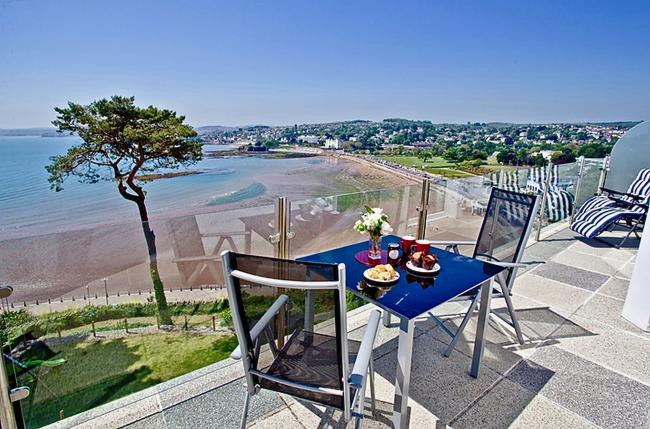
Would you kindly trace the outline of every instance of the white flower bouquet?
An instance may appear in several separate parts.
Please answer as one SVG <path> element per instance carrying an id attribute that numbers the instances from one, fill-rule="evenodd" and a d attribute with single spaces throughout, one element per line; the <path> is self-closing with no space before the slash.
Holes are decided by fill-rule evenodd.
<path id="1" fill-rule="evenodd" d="M 372 208 L 368 206 L 365 206 L 366 212 L 361 215 L 361 219 L 356 221 L 354 225 L 354 229 L 362 234 L 367 233 L 371 236 L 377 236 L 386 235 L 392 232 L 393 230 L 391 226 L 388 222 L 388 217 L 381 208 Z"/>
<path id="2" fill-rule="evenodd" d="M 368 254 L 368 259 L 381 259 L 381 236 L 389 234 L 394 230 L 388 222 L 388 217 L 381 208 L 372 208 L 368 206 L 365 206 L 366 212 L 361 215 L 361 219 L 356 221 L 353 228 L 357 231 L 363 234 L 368 233 L 370 237 L 370 244 Z"/>

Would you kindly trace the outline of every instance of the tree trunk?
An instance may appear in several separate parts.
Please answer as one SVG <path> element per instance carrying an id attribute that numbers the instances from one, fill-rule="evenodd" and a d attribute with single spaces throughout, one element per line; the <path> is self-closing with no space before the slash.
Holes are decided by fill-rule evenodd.
<path id="1" fill-rule="evenodd" d="M 162 281 L 159 274 L 157 260 L 157 253 L 155 235 L 149 224 L 148 215 L 145 204 L 144 199 L 138 199 L 137 203 L 142 224 L 143 231 L 147 245 L 149 261 L 149 267 L 157 309 L 160 319 L 161 324 L 168 325 L 172 324 L 171 316 L 168 307 Z"/>

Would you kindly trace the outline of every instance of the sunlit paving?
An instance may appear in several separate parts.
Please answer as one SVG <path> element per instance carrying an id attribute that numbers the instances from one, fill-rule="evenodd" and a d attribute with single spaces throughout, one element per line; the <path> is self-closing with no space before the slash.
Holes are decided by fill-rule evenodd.
<path id="1" fill-rule="evenodd" d="M 644 231 L 650 198 L 650 93 L 647 52 L 649 3 L 543 4 L 331 3 L 91 2 L 44 3 L 28 1 L 0 3 L 0 304 L 0 429 L 75 428 L 284 428 L 640 428 L 650 428 L 650 239 Z"/>

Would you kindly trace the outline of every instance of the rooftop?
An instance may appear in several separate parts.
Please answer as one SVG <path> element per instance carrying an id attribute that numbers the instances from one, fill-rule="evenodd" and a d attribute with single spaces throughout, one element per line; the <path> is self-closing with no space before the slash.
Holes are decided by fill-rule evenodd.
<path id="1" fill-rule="evenodd" d="M 615 249 L 598 242 L 581 240 L 569 229 L 562 229 L 527 247 L 524 260 L 540 262 L 518 276 L 513 290 L 515 307 L 526 338 L 525 345 L 519 346 L 511 332 L 498 323 L 491 321 L 481 375 L 477 380 L 468 375 L 476 317 L 465 331 L 465 337 L 448 359 L 442 353 L 449 339 L 431 319 L 423 318 L 416 323 L 410 396 L 411 427 L 496 428 L 564 427 L 581 428 L 612 427 L 647 428 L 650 422 L 650 333 L 643 332 L 620 316 L 639 241 L 630 241 L 627 248 Z M 226 360 L 63 420 L 51 427 L 108 427 L 151 428 L 237 427 L 244 398 L 243 373 L 240 362 Z M 274 393 L 264 392 L 252 398 L 248 427 L 255 428 L 302 427 L 346 427 L 339 414 Z M 397 329 L 381 326 L 376 343 L 375 361 L 378 408 L 376 417 L 367 412 L 366 427 L 376 428 L 390 427 L 396 365 Z M 451 327 L 459 325 L 466 304 L 448 303 L 434 310 Z M 350 338 L 360 339 L 370 306 L 366 305 L 349 313 Z M 495 299 L 493 307 L 505 311 L 505 303 Z"/>

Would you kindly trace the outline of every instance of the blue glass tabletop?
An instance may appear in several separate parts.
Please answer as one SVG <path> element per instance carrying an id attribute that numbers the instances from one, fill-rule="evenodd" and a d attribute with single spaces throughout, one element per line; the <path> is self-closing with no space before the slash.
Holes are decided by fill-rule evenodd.
<path id="1" fill-rule="evenodd" d="M 402 266 L 396 267 L 401 277 L 397 283 L 389 287 L 379 287 L 371 286 L 363 280 L 363 273 L 368 267 L 355 259 L 355 254 L 368 248 L 368 242 L 363 242 L 342 247 L 303 257 L 298 260 L 325 263 L 344 263 L 346 267 L 346 286 L 349 291 L 378 306 L 398 316 L 412 319 L 458 296 L 471 291 L 503 270 L 504 268 L 482 261 L 432 247 L 430 253 L 435 254 L 441 267 L 440 272 L 432 277 L 417 277 L 411 274 Z M 384 249 L 391 242 L 400 243 L 400 238 L 396 236 L 387 236 L 382 240 Z"/>

